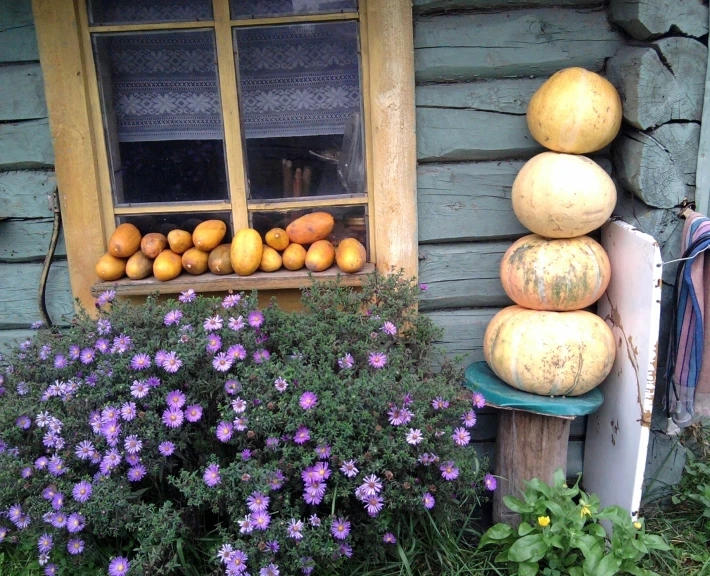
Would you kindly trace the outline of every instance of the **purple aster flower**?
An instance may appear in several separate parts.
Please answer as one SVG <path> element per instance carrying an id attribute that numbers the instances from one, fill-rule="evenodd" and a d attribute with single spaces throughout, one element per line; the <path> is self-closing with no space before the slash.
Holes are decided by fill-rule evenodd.
<path id="1" fill-rule="evenodd" d="M 25 479 L 29 478 L 32 474 L 32 468 L 30 467 L 26 467 L 22 469 L 21 474 L 21 478 Z"/>
<path id="2" fill-rule="evenodd" d="M 229 309 L 233 307 L 239 303 L 241 299 L 241 295 L 237 294 L 229 294 L 223 299 L 222 304 L 223 309 Z"/>
<path id="3" fill-rule="evenodd" d="M 43 322 L 41 321 L 36 321 L 31 323 L 30 328 L 34 330 L 37 330 L 43 327 Z"/>
<path id="4" fill-rule="evenodd" d="M 0 543 L 4 541 L 7 536 L 8 532 L 8 530 L 6 527 L 2 526 L 0 526 Z"/>
<path id="5" fill-rule="evenodd" d="M 266 445 L 268 449 L 274 450 L 276 449 L 279 443 L 279 439 L 275 437 L 268 437 L 266 441 Z"/>
<path id="6" fill-rule="evenodd" d="M 45 576 L 56 576 L 58 573 L 58 568 L 56 564 L 52 563 L 44 567 L 44 572 Z"/>
<path id="7" fill-rule="evenodd" d="M 370 353 L 368 359 L 368 364 L 374 368 L 379 369 L 383 368 L 386 364 L 387 360 L 387 356 L 383 352 Z"/>
<path id="8" fill-rule="evenodd" d="M 374 495 L 372 496 L 368 496 L 363 502 L 365 505 L 365 509 L 371 517 L 376 516 L 382 509 L 384 504 L 384 500 L 380 496 Z"/>
<path id="9" fill-rule="evenodd" d="M 42 491 L 42 497 L 46 500 L 51 501 L 57 493 L 58 492 L 57 487 L 53 484 L 48 486 Z"/>
<path id="10" fill-rule="evenodd" d="M 331 475 L 331 471 L 328 464 L 324 462 L 317 462 L 312 469 L 315 474 L 315 477 L 320 480 L 325 480 L 329 479 Z"/>
<path id="11" fill-rule="evenodd" d="M 129 469 L 127 476 L 130 482 L 137 482 L 141 480 L 146 474 L 146 467 L 139 463 Z"/>
<path id="12" fill-rule="evenodd" d="M 60 457 L 54 455 L 49 459 L 48 470 L 50 474 L 57 477 L 63 475 L 66 471 L 63 461 Z"/>
<path id="13" fill-rule="evenodd" d="M 384 333 L 388 335 L 393 336 L 397 333 L 397 329 L 396 327 L 392 322 L 386 321 L 383 325 L 381 329 Z"/>
<path id="14" fill-rule="evenodd" d="M 249 534 L 253 531 L 253 527 L 252 523 L 251 514 L 247 514 L 244 518 L 237 521 L 240 527 L 240 534 Z"/>
<path id="15" fill-rule="evenodd" d="M 164 360 L 161 365 L 163 369 L 170 373 L 176 373 L 183 364 L 182 359 L 181 361 L 176 352 L 169 352 L 166 356 Z"/>
<path id="16" fill-rule="evenodd" d="M 110 346 L 108 340 L 102 338 L 102 339 L 97 340 L 94 346 L 96 350 L 97 350 L 103 354 L 105 354 L 109 352 Z"/>
<path id="17" fill-rule="evenodd" d="M 413 445 L 417 445 L 424 440 L 423 435 L 420 429 L 410 429 L 406 436 L 406 440 L 408 444 Z"/>
<path id="18" fill-rule="evenodd" d="M 286 380 L 281 377 L 278 377 L 274 382 L 274 386 L 277 390 L 278 392 L 283 393 L 287 389 L 289 384 Z"/>
<path id="19" fill-rule="evenodd" d="M 154 388 L 160 386 L 161 382 L 160 378 L 154 376 L 150 376 L 145 382 L 149 387 Z"/>
<path id="20" fill-rule="evenodd" d="M 267 541 L 266 544 L 266 549 L 270 552 L 274 554 L 278 552 L 280 550 L 280 546 L 278 541 L 276 540 L 272 540 L 274 541 Z"/>
<path id="21" fill-rule="evenodd" d="M 93 489 L 90 483 L 85 481 L 81 481 L 74 486 L 72 490 L 72 495 L 75 501 L 82 503 L 86 502 L 90 497 L 93 491 Z"/>
<path id="22" fill-rule="evenodd" d="M 381 481 L 375 474 L 369 476 L 364 478 L 362 486 L 366 495 L 368 496 L 375 495 L 379 494 L 383 487 Z"/>
<path id="23" fill-rule="evenodd" d="M 154 360 L 156 365 L 161 367 L 163 363 L 166 359 L 168 354 L 169 353 L 165 350 L 160 349 L 155 355 Z"/>
<path id="24" fill-rule="evenodd" d="M 265 511 L 261 511 L 253 514 L 252 517 L 252 527 L 259 530 L 267 530 L 271 520 L 271 516 Z"/>
<path id="25" fill-rule="evenodd" d="M 352 557 L 352 548 L 349 544 L 342 543 L 341 545 L 340 543 L 338 555 L 340 557 L 344 556 L 348 558 Z"/>
<path id="26" fill-rule="evenodd" d="M 487 473 L 484 477 L 484 484 L 487 490 L 492 491 L 494 491 L 497 487 L 497 482 L 496 478 L 492 475 Z"/>
<path id="27" fill-rule="evenodd" d="M 279 490 L 283 485 L 285 478 L 283 474 L 280 470 L 276 470 L 275 472 L 270 475 L 267 481 L 269 485 L 272 490 Z"/>
<path id="28" fill-rule="evenodd" d="M 354 358 L 350 353 L 346 353 L 344 356 L 338 359 L 338 364 L 341 370 L 351 369 L 354 365 Z"/>
<path id="29" fill-rule="evenodd" d="M 221 477 L 219 473 L 219 465 L 215 464 L 210 464 L 207 468 L 204 473 L 203 478 L 206 485 L 210 487 L 213 487 L 221 483 Z"/>
<path id="30" fill-rule="evenodd" d="M 67 530 L 71 533 L 77 533 L 83 530 L 85 526 L 85 517 L 78 513 L 72 513 L 67 519 Z"/>
<path id="31" fill-rule="evenodd" d="M 122 458 L 119 452 L 115 449 L 111 449 L 104 455 L 101 461 L 100 468 L 102 474 L 107 475 L 115 468 L 120 464 Z"/>
<path id="32" fill-rule="evenodd" d="M 446 400 L 441 397 L 436 397 L 432 402 L 432 407 L 436 410 L 441 410 L 445 409 L 449 407 L 449 401 Z"/>
<path id="33" fill-rule="evenodd" d="M 117 353 L 121 354 L 125 352 L 132 347 L 132 341 L 130 337 L 124 334 L 120 334 L 119 336 L 114 338 L 113 345 L 111 349 L 111 353 Z"/>
<path id="34" fill-rule="evenodd" d="M 97 332 L 102 335 L 106 335 L 110 333 L 111 329 L 111 323 L 108 319 L 102 318 L 97 321 Z"/>
<path id="35" fill-rule="evenodd" d="M 131 421 L 135 418 L 137 413 L 136 406 L 135 402 L 127 402 L 122 405 L 121 410 L 121 417 L 126 421 Z"/>
<path id="36" fill-rule="evenodd" d="M 85 544 L 83 540 L 79 539 L 71 539 L 68 543 L 67 547 L 70 554 L 75 555 L 81 554 L 83 552 Z"/>
<path id="37" fill-rule="evenodd" d="M 179 310 L 170 310 L 164 317 L 164 322 L 165 326 L 169 326 L 174 324 L 178 325 L 184 314 Z"/>
<path id="38" fill-rule="evenodd" d="M 267 510 L 269 504 L 270 498 L 259 492 L 253 492 L 247 499 L 247 503 L 248 507 L 251 512 L 262 512 Z"/>
<path id="39" fill-rule="evenodd" d="M 222 317 L 215 313 L 215 316 L 205 319 L 203 324 L 203 328 L 206 332 L 210 332 L 221 329 L 223 325 L 223 321 Z"/>
<path id="40" fill-rule="evenodd" d="M 144 381 L 140 380 L 135 380 L 130 388 L 132 396 L 136 398 L 141 399 L 147 396 L 150 390 L 149 386 Z"/>
<path id="41" fill-rule="evenodd" d="M 206 350 L 209 352 L 217 352 L 221 348 L 222 344 L 220 336 L 216 334 L 212 333 L 209 334 L 207 339 Z"/>
<path id="42" fill-rule="evenodd" d="M 144 353 L 140 353 L 133 356 L 130 365 L 132 369 L 138 370 L 148 369 L 151 365 L 151 357 Z"/>
<path id="43" fill-rule="evenodd" d="M 245 411 L 247 406 L 247 402 L 238 396 L 237 398 L 230 403 L 235 413 L 240 414 Z"/>
<path id="44" fill-rule="evenodd" d="M 472 410 L 463 414 L 461 418 L 463 424 L 466 428 L 470 428 L 476 425 L 477 419 L 476 413 Z"/>
<path id="45" fill-rule="evenodd" d="M 469 444 L 471 437 L 469 432 L 464 428 L 460 427 L 455 429 L 453 435 L 452 433 L 452 438 L 456 444 L 456 445 L 461 446 L 465 446 Z"/>
<path id="46" fill-rule="evenodd" d="M 41 457 L 36 460 L 34 464 L 36 469 L 39 470 L 45 469 L 48 465 L 48 459 L 45 457 Z"/>
<path id="47" fill-rule="evenodd" d="M 186 399 L 185 395 L 179 390 L 175 390 L 166 395 L 166 401 L 167 405 L 171 408 L 181 408 L 185 405 Z"/>
<path id="48" fill-rule="evenodd" d="M 187 421 L 193 423 L 198 421 L 202 418 L 203 410 L 200 405 L 188 405 L 185 410 L 185 417 Z"/>
<path id="49" fill-rule="evenodd" d="M 343 540 L 349 535 L 351 526 L 350 522 L 340 517 L 332 521 L 331 532 L 334 538 L 338 539 Z"/>
<path id="50" fill-rule="evenodd" d="M 56 493 L 52 499 L 51 504 L 54 510 L 59 510 L 63 507 L 64 503 L 64 495 L 61 493 Z"/>
<path id="51" fill-rule="evenodd" d="M 226 543 L 222 545 L 217 553 L 217 558 L 224 564 L 228 564 L 232 557 L 234 553 L 234 549 L 230 543 Z"/>
<path id="52" fill-rule="evenodd" d="M 223 421 L 216 427 L 216 435 L 218 439 L 222 442 L 228 442 L 231 438 L 233 434 L 233 424 L 228 422 Z"/>
<path id="53" fill-rule="evenodd" d="M 10 507 L 7 514 L 8 518 L 15 524 L 21 517 L 23 513 L 20 504 L 15 504 Z"/>
<path id="54" fill-rule="evenodd" d="M 234 395 L 236 393 L 241 390 L 241 386 L 238 381 L 232 380 L 228 380 L 225 384 L 224 388 L 225 388 L 226 393 L 230 395 Z"/>
<path id="55" fill-rule="evenodd" d="M 50 517 L 50 524 L 56 528 L 62 528 L 66 526 L 67 519 L 66 515 L 61 512 L 55 512 Z"/>
<path id="56" fill-rule="evenodd" d="M 51 346 L 47 345 L 43 345 L 40 350 L 39 355 L 40 359 L 42 360 L 46 360 L 49 356 L 51 352 Z"/>
<path id="57" fill-rule="evenodd" d="M 251 327 L 256 328 L 260 328 L 264 321 L 264 316 L 260 311 L 256 310 L 249 313 L 248 318 L 248 322 Z"/>
<path id="58" fill-rule="evenodd" d="M 287 533 L 288 537 L 292 538 L 298 541 L 303 538 L 303 532 L 304 524 L 302 521 L 292 518 L 289 523 L 287 527 Z"/>
<path id="59" fill-rule="evenodd" d="M 340 469 L 340 470 L 346 477 L 351 478 L 356 476 L 360 472 L 355 465 L 355 460 L 350 460 L 345 462 L 344 462 Z"/>
<path id="60" fill-rule="evenodd" d="M 241 453 L 241 457 L 243 461 L 247 461 L 251 458 L 252 454 L 252 451 L 248 449 L 244 449 Z"/>
<path id="61" fill-rule="evenodd" d="M 71 345 L 69 348 L 69 356 L 72 361 L 79 359 L 81 351 L 79 346 L 77 345 Z"/>
<path id="62" fill-rule="evenodd" d="M 453 461 L 449 461 L 439 466 L 442 473 L 442 477 L 446 480 L 449 481 L 453 480 L 457 478 L 459 474 L 459 469 L 455 467 L 455 463 Z"/>
<path id="63" fill-rule="evenodd" d="M 268 361 L 270 358 L 270 353 L 265 349 L 260 349 L 255 351 L 253 355 L 254 362 L 257 364 L 261 364 Z"/>
<path id="64" fill-rule="evenodd" d="M 308 410 L 316 406 L 318 401 L 317 397 L 313 392 L 307 391 L 300 396 L 299 404 L 304 410 Z"/>
<path id="65" fill-rule="evenodd" d="M 183 422 L 184 415 L 183 411 L 178 408 L 172 407 L 163 411 L 162 420 L 165 425 L 170 428 L 176 428 L 181 426 Z"/>
<path id="66" fill-rule="evenodd" d="M 237 318 L 229 317 L 228 327 L 233 331 L 238 331 L 244 328 L 245 323 L 241 315 Z"/>
<path id="67" fill-rule="evenodd" d="M 230 367 L 232 362 L 236 361 L 240 361 L 245 359 L 247 355 L 246 349 L 240 344 L 236 344 L 231 346 L 227 349 L 226 355 L 230 362 Z"/>
<path id="68" fill-rule="evenodd" d="M 31 425 L 31 420 L 29 416 L 24 415 L 19 417 L 18 417 L 15 422 L 16 426 L 24 430 L 29 429 Z"/>
<path id="69" fill-rule="evenodd" d="M 307 575 L 311 574 L 314 568 L 314 563 L 312 557 L 302 557 L 300 560 L 302 568 L 301 569 L 302 574 Z"/>
<path id="70" fill-rule="evenodd" d="M 65 368 L 68 364 L 68 360 L 67 359 L 64 355 L 59 354 L 55 356 L 54 361 L 54 367 L 57 369 L 61 369 Z"/>
<path id="71" fill-rule="evenodd" d="M 310 432 L 307 427 L 302 426 L 298 428 L 294 437 L 294 442 L 299 445 L 303 444 L 309 440 L 310 440 Z"/>
<path id="72" fill-rule="evenodd" d="M 420 290 L 425 291 L 427 291 L 429 288 L 428 284 L 424 283 L 420 283 L 419 286 Z"/>
<path id="73" fill-rule="evenodd" d="M 128 454 L 126 457 L 126 461 L 130 466 L 134 466 L 140 462 L 140 455 L 138 454 Z"/>
<path id="74" fill-rule="evenodd" d="M 115 298 L 116 294 L 115 290 L 109 290 L 101 293 L 97 298 L 96 302 L 98 306 L 104 305 L 110 302 Z"/>
<path id="75" fill-rule="evenodd" d="M 87 365 L 93 362 L 95 357 L 95 351 L 90 348 L 86 348 L 81 351 L 80 356 L 80 360 L 83 364 Z"/>
<path id="76" fill-rule="evenodd" d="M 330 458 L 331 450 L 330 446 L 326 445 L 320 445 L 316 447 L 315 451 L 317 455 L 320 460 L 326 460 Z"/>
<path id="77" fill-rule="evenodd" d="M 53 547 L 53 539 L 51 535 L 44 533 L 39 537 L 38 542 L 38 549 L 40 553 L 49 553 Z"/>
<path id="78" fill-rule="evenodd" d="M 101 423 L 116 423 L 119 414 L 119 410 L 115 407 L 109 406 L 102 410 L 101 415 Z"/>
<path id="79" fill-rule="evenodd" d="M 109 576 L 122 576 L 128 573 L 130 567 L 130 563 L 128 559 L 123 557 L 116 557 L 110 562 L 108 570 Z"/>
<path id="80" fill-rule="evenodd" d="M 480 409 L 484 407 L 485 407 L 486 403 L 484 396 L 479 392 L 477 392 L 473 394 L 473 404 L 474 404 L 476 408 Z"/>
<path id="81" fill-rule="evenodd" d="M 189 303 L 195 300 L 196 296 L 194 289 L 189 289 L 186 291 L 181 292 L 181 294 L 178 298 L 180 302 L 185 303 Z"/>
<path id="82" fill-rule="evenodd" d="M 137 454 L 141 451 L 142 447 L 142 441 L 135 435 L 130 435 L 125 438 L 124 443 L 124 448 L 128 454 Z"/>
<path id="83" fill-rule="evenodd" d="M 231 559 L 228 565 L 228 570 L 232 570 L 235 574 L 239 574 L 246 571 L 246 564 L 248 560 L 247 554 L 240 550 L 234 550 L 231 556 Z"/>
<path id="84" fill-rule="evenodd" d="M 429 510 L 433 508 L 435 504 L 435 500 L 433 496 L 428 492 L 424 494 L 422 498 L 422 502 L 425 508 Z"/>
<path id="85" fill-rule="evenodd" d="M 280 571 L 277 565 L 270 563 L 269 565 L 260 569 L 259 576 L 280 576 Z"/>
<path id="86" fill-rule="evenodd" d="M 172 455 L 175 449 L 175 445 L 169 441 L 163 441 L 159 446 L 159 450 L 160 454 L 166 457 Z"/>
<path id="87" fill-rule="evenodd" d="M 234 420 L 234 426 L 236 430 L 241 432 L 246 430 L 248 421 L 246 418 L 240 417 Z"/>
<path id="88" fill-rule="evenodd" d="M 384 534 L 383 538 L 383 542 L 389 544 L 395 544 L 396 542 L 396 538 L 393 533 L 389 532 L 388 532 Z"/>
<path id="89" fill-rule="evenodd" d="M 233 362 L 226 353 L 219 353 L 214 356 L 212 363 L 213 368 L 219 372 L 225 372 L 229 371 L 232 366 Z"/>
<path id="90" fill-rule="evenodd" d="M 405 423 L 405 420 L 402 413 L 404 411 L 398 407 L 394 407 L 387 413 L 390 424 L 394 426 L 399 426 Z"/>
<path id="91" fill-rule="evenodd" d="M 15 522 L 16 527 L 21 530 L 27 528 L 31 522 L 31 520 L 30 516 L 26 514 L 22 514 L 19 519 Z"/>

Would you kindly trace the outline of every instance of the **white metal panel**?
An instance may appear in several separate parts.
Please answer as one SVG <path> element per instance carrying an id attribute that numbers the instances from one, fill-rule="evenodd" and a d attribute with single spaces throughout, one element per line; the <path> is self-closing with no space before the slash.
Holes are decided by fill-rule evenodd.
<path id="1" fill-rule="evenodd" d="M 588 421 L 582 482 L 586 490 L 599 495 L 602 506 L 619 505 L 630 510 L 635 519 L 639 510 L 649 438 L 656 374 L 660 312 L 662 263 L 659 246 L 654 238 L 621 221 L 611 221 L 602 228 L 601 242 L 611 261 L 611 281 L 607 291 L 598 304 L 598 313 L 612 329 L 617 345 L 615 362 L 610 374 L 601 386 L 605 399 L 600 411 L 588 417 Z"/>

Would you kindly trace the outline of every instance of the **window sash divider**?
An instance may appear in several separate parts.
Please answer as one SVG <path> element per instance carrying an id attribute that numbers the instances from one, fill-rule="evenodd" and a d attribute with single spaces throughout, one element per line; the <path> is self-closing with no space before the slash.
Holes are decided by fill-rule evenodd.
<path id="1" fill-rule="evenodd" d="M 177 22 L 139 23 L 126 24 L 104 25 L 87 26 L 88 33 L 106 33 L 129 32 L 156 31 L 194 29 L 209 29 L 215 27 L 215 21 L 207 20 L 203 21 Z M 86 11 L 85 2 L 79 0 L 79 3 L 84 5 L 83 8 L 84 14 Z"/>
<path id="2" fill-rule="evenodd" d="M 332 195 L 324 197 L 306 197 L 296 200 L 288 200 L 248 201 L 248 208 L 250 212 L 259 211 L 280 211 L 316 208 L 336 207 L 343 206 L 365 205 L 369 203 L 369 198 L 365 195 L 354 196 L 352 195 Z"/>
<path id="3" fill-rule="evenodd" d="M 236 27 L 266 26 L 324 22 L 358 20 L 360 16 L 358 12 L 341 12 L 343 13 L 321 14 L 293 15 L 274 17 L 265 17 L 245 19 L 234 19 L 230 21 L 231 26 Z"/>
<path id="4" fill-rule="evenodd" d="M 230 202 L 171 202 L 167 203 L 130 203 L 118 205 L 114 207 L 113 211 L 116 216 L 123 215 L 166 214 L 204 212 L 232 212 L 232 205 Z"/>

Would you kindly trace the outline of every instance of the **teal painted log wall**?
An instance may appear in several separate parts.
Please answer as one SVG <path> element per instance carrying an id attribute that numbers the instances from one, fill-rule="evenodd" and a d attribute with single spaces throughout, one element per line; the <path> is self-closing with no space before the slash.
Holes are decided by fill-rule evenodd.
<path id="1" fill-rule="evenodd" d="M 31 336 L 30 324 L 41 319 L 38 302 L 40 274 L 49 245 L 53 227 L 53 214 L 49 209 L 48 198 L 56 184 L 53 168 L 54 159 L 30 0 L 5 0 L 0 11 L 0 351 Z M 46 289 L 46 303 L 50 317 L 57 325 L 66 325 L 74 312 L 64 242 L 61 234 Z"/>

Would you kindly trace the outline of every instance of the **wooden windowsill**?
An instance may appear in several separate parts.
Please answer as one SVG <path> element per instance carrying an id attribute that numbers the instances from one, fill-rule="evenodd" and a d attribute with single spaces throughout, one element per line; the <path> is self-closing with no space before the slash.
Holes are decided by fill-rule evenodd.
<path id="1" fill-rule="evenodd" d="M 116 294 L 125 296 L 146 295 L 158 292 L 162 294 L 175 294 L 192 288 L 197 292 L 213 292 L 263 290 L 288 289 L 308 287 L 312 281 L 334 281 L 340 274 L 340 284 L 344 286 L 360 286 L 365 284 L 366 276 L 374 271 L 374 264 L 368 263 L 360 272 L 353 274 L 342 273 L 335 265 L 323 272 L 312 273 L 305 269 L 297 271 L 282 270 L 270 273 L 259 272 L 243 277 L 235 274 L 217 275 L 210 273 L 194 276 L 184 273 L 172 280 L 165 282 L 158 281 L 152 276 L 142 280 L 133 280 L 125 278 L 112 282 L 98 282 L 92 286 L 91 291 L 94 297 L 107 290 L 115 290 Z"/>

